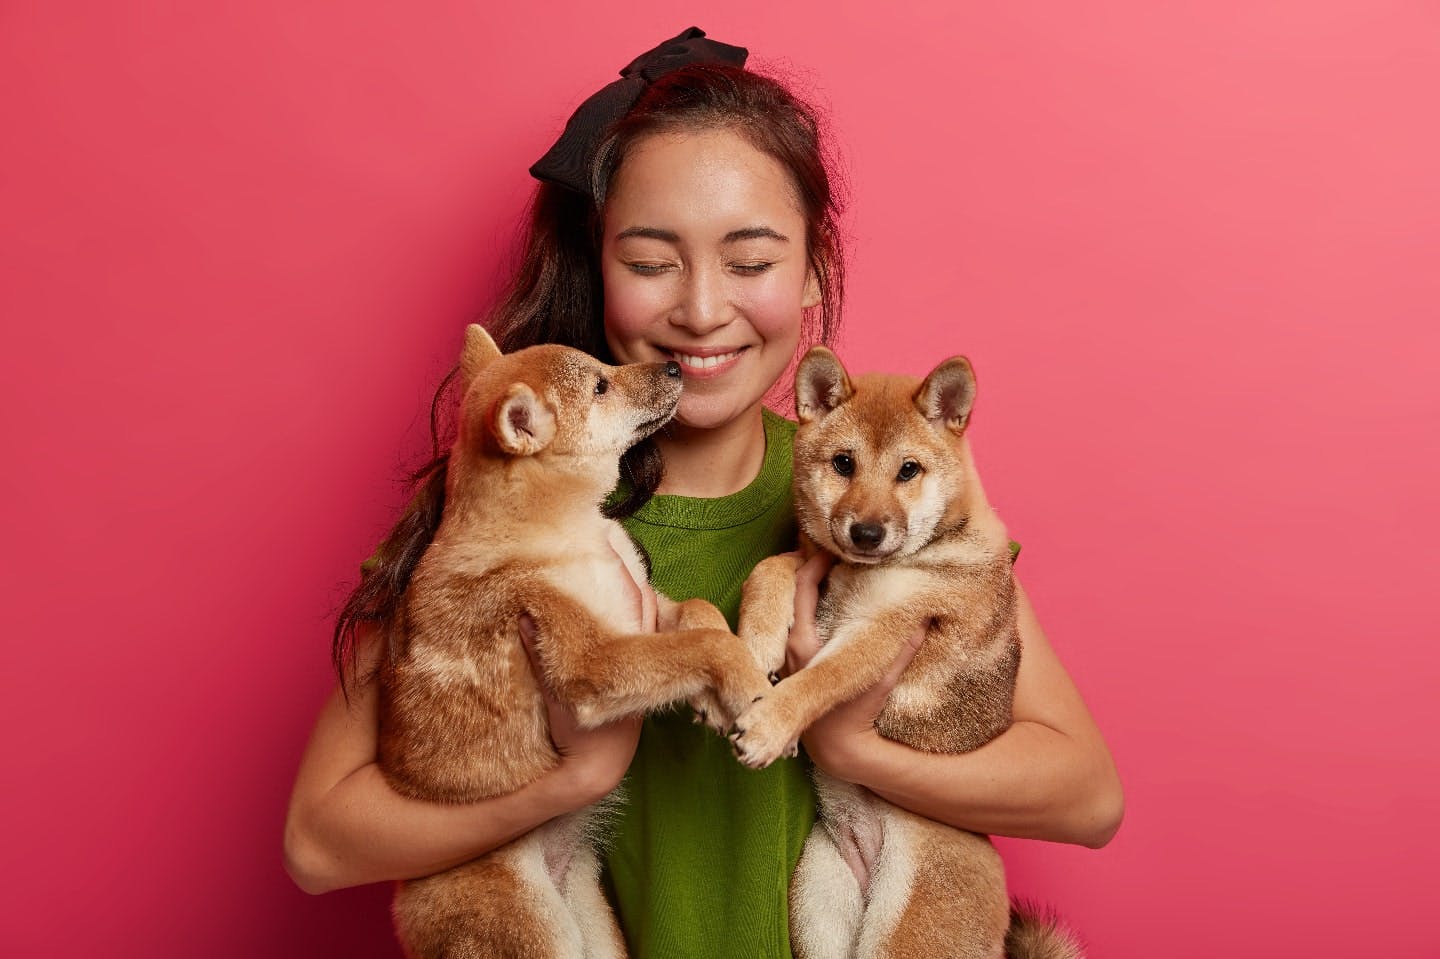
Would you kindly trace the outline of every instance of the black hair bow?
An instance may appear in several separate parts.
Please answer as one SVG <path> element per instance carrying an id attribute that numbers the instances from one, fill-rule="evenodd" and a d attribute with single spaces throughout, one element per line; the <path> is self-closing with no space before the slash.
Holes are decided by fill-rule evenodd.
<path id="1" fill-rule="evenodd" d="M 717 62 L 743 67 L 748 54 L 747 49 L 707 39 L 700 28 L 692 27 L 639 56 L 619 72 L 622 79 L 612 82 L 588 98 L 576 109 L 559 138 L 546 154 L 529 169 L 533 177 L 558 184 L 585 195 L 592 196 L 591 169 L 597 147 L 612 125 L 624 116 L 638 100 L 648 84 L 664 74 L 692 64 Z"/>

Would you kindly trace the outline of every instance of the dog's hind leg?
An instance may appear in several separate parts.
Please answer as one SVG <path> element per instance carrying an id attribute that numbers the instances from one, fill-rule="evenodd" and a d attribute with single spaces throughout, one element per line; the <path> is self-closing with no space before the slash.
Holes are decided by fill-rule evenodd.
<path id="1" fill-rule="evenodd" d="M 561 886 L 560 893 L 578 928 L 583 951 L 583 959 L 623 959 L 627 956 L 624 940 L 614 915 L 601 887 L 599 858 L 592 848 L 586 847 L 576 852 Z"/>
<path id="2" fill-rule="evenodd" d="M 534 831 L 509 846 L 445 872 L 402 884 L 393 905 L 396 930 L 409 959 L 582 959 L 578 931 L 545 868 L 540 837 Z"/>
<path id="3" fill-rule="evenodd" d="M 1004 937 L 1009 919 L 1009 906 L 1005 888 L 1003 865 L 988 838 L 939 824 L 890 805 L 884 812 L 885 845 L 872 883 L 869 908 L 856 953 L 858 959 L 1004 959 Z"/>
<path id="4" fill-rule="evenodd" d="M 796 959 L 852 959 L 865 908 L 864 897 L 854 874 L 822 824 L 817 822 L 805 842 L 801 856 L 791 880 L 789 894 L 791 945 Z"/>

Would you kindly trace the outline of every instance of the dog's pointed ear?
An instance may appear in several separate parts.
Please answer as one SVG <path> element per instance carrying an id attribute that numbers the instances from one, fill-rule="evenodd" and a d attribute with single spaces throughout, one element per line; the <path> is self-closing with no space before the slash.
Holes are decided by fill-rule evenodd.
<path id="1" fill-rule="evenodd" d="M 853 389 L 845 369 L 836 355 L 823 346 L 816 345 L 807 352 L 797 367 L 795 389 L 797 416 L 800 423 L 808 423 L 829 413 L 853 396 Z"/>
<path id="2" fill-rule="evenodd" d="M 515 383 L 508 388 L 494 406 L 491 427 L 497 443 L 506 453 L 519 456 L 528 456 L 540 452 L 553 440 L 556 429 L 555 415 L 548 405 L 525 383 Z"/>
<path id="3" fill-rule="evenodd" d="M 966 430 L 976 395 L 976 382 L 973 370 L 968 360 L 962 356 L 956 356 L 943 361 L 928 375 L 915 394 L 914 401 L 919 412 L 936 426 L 942 426 L 958 436 Z"/>
<path id="4" fill-rule="evenodd" d="M 498 348 L 486 330 L 478 324 L 469 324 L 466 329 L 460 364 L 460 373 L 462 390 L 468 391 L 469 386 L 482 369 L 501 354 Z"/>

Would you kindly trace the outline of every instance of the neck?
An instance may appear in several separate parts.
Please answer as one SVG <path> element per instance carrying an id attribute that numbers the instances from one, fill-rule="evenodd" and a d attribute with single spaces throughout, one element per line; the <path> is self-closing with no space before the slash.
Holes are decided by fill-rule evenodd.
<path id="1" fill-rule="evenodd" d="M 744 489 L 757 477 L 764 461 L 765 439 L 761 404 L 756 404 L 753 408 L 725 425 L 709 429 L 700 429 L 672 422 L 656 439 L 666 467 L 658 493 L 711 498 L 729 495 Z"/>

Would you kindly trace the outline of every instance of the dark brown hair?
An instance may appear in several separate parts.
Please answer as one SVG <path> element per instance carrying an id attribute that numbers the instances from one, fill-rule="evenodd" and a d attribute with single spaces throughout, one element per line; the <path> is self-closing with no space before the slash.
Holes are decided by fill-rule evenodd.
<path id="1" fill-rule="evenodd" d="M 807 226 L 807 256 L 820 286 L 820 304 L 804 313 L 801 346 L 833 340 L 839 324 L 844 285 L 844 261 L 839 221 L 842 198 L 815 110 L 792 94 L 781 82 L 746 69 L 718 64 L 696 64 L 658 77 L 600 143 L 591 169 L 594 198 L 542 181 L 533 196 L 519 262 L 486 324 L 501 350 L 508 353 L 537 343 L 561 343 L 613 363 L 603 333 L 603 292 L 599 255 L 605 198 L 628 152 L 641 140 L 655 134 L 718 128 L 734 130 L 760 151 L 779 161 L 790 173 Z M 443 510 L 448 459 L 460 397 L 453 395 L 457 379 L 453 369 L 437 390 L 431 405 L 432 459 L 410 475 L 413 497 L 339 614 L 332 643 L 332 658 L 343 683 L 346 662 L 353 662 L 356 630 L 361 623 L 378 623 L 392 655 L 403 632 L 403 595 L 414 569 L 437 531 Z M 621 462 L 623 497 L 606 510 L 613 519 L 631 515 L 653 496 L 664 472 L 659 450 L 648 440 L 626 453 Z"/>

